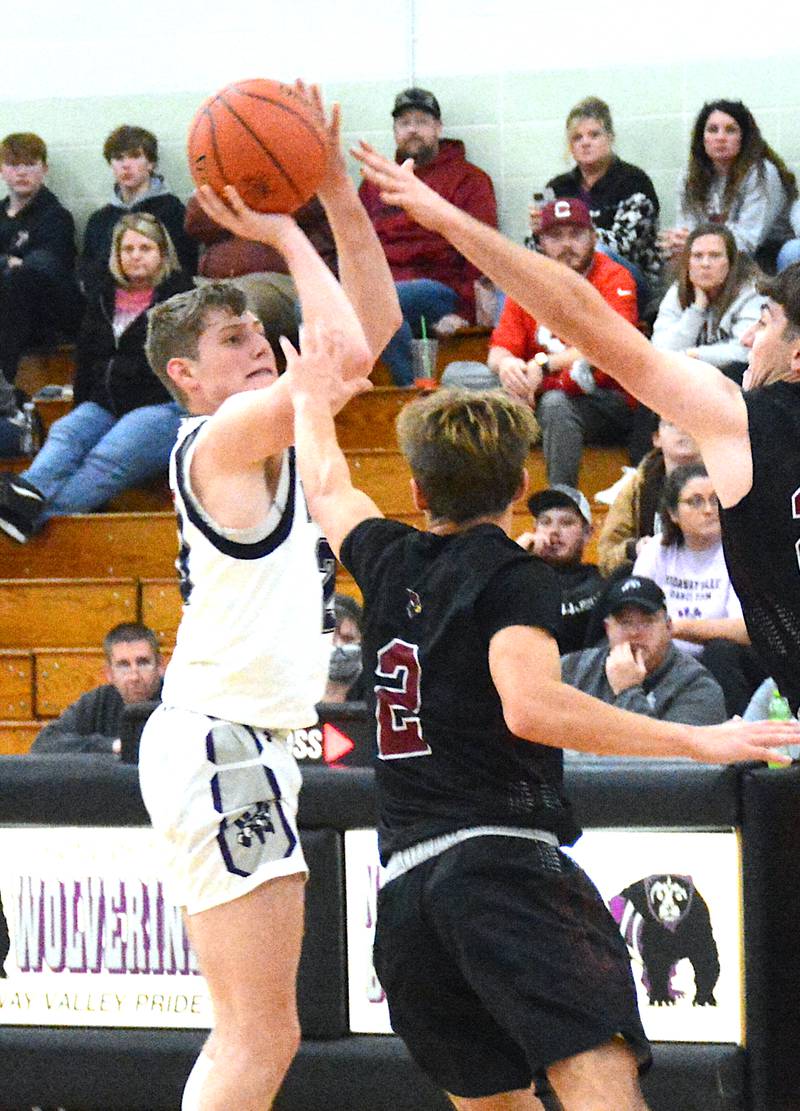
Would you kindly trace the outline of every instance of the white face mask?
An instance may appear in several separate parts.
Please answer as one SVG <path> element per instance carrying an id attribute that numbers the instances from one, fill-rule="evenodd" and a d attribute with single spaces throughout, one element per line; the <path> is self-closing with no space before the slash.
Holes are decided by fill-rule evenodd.
<path id="1" fill-rule="evenodd" d="M 338 683 L 353 683 L 361 672 L 362 668 L 361 644 L 345 644 L 336 646 L 332 650 L 329 663 L 329 680 Z"/>

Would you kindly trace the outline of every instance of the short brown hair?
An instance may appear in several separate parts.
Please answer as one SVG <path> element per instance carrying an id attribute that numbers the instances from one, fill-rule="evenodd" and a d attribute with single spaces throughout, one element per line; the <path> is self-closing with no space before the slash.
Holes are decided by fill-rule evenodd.
<path id="1" fill-rule="evenodd" d="M 160 659 L 160 646 L 156 635 L 152 629 L 142 623 L 122 623 L 113 627 L 105 636 L 103 642 L 103 650 L 107 661 L 110 662 L 112 649 L 116 644 L 144 641 L 150 645 L 157 660 Z"/>
<path id="2" fill-rule="evenodd" d="M 783 308 L 787 321 L 787 328 L 793 336 L 800 334 L 800 263 L 796 263 L 787 267 L 781 272 L 773 277 L 765 278 L 759 282 L 757 287 L 759 292 Z"/>
<path id="3" fill-rule="evenodd" d="M 154 165 L 158 163 L 158 142 L 156 136 L 150 131 L 142 127 L 130 125 L 120 125 L 107 136 L 103 148 L 103 154 L 106 161 L 110 163 L 112 159 L 121 157 L 126 154 L 135 154 L 141 151 L 150 163 Z"/>
<path id="4" fill-rule="evenodd" d="M 223 282 L 208 282 L 197 288 L 178 294 L 149 309 L 145 353 L 152 370 L 173 396 L 183 404 L 186 399 L 167 373 L 167 365 L 172 358 L 196 358 L 198 353 L 198 340 L 207 327 L 207 315 L 214 310 L 228 311 L 235 316 L 241 316 L 247 309 L 246 295 L 234 285 Z"/>
<path id="5" fill-rule="evenodd" d="M 35 133 L 20 132 L 7 135 L 0 143 L 0 162 L 10 165 L 39 163 L 47 164 L 47 150 L 45 142 Z"/>
<path id="6" fill-rule="evenodd" d="M 178 270 L 180 266 L 172 240 L 165 226 L 152 214 L 145 212 L 131 212 L 123 215 L 114 226 L 109 262 L 109 268 L 118 285 L 127 288 L 129 283 L 122 266 L 120 254 L 121 241 L 126 231 L 131 230 L 148 238 L 159 247 L 162 258 L 161 266 L 153 281 L 153 285 L 157 286 L 170 274 Z"/>
<path id="7" fill-rule="evenodd" d="M 500 514 L 512 502 L 523 480 L 527 456 L 537 436 L 537 425 L 530 408 L 497 391 L 479 391 L 444 389 L 411 403 L 401 411 L 396 424 L 399 445 L 424 496 L 434 519 L 462 523 L 483 516 Z"/>

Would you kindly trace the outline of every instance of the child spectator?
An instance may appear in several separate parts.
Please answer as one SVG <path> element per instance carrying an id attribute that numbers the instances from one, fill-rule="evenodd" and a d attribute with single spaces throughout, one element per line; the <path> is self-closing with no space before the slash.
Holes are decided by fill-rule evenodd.
<path id="1" fill-rule="evenodd" d="M 156 136 L 148 130 L 139 126 L 121 125 L 112 131 L 105 140 L 103 154 L 114 175 L 113 195 L 109 203 L 92 213 L 85 228 L 81 269 L 83 281 L 91 280 L 90 273 L 102 273 L 107 266 L 114 227 L 121 216 L 128 212 L 147 212 L 156 217 L 168 231 L 182 268 L 191 275 L 195 272 L 197 261 L 197 247 L 184 230 L 185 208 L 178 198 L 166 189 L 163 176 L 156 172 L 158 161 L 158 144 Z"/>

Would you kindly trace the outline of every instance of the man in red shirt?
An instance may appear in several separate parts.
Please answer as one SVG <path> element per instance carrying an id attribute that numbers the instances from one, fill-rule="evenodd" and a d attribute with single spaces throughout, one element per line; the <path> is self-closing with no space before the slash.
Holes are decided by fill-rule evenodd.
<path id="1" fill-rule="evenodd" d="M 364 180 L 359 194 L 378 235 L 395 281 L 404 322 L 382 354 L 397 385 L 406 386 L 413 384 L 411 338 L 422 334 L 422 317 L 430 334 L 447 335 L 475 320 L 474 283 L 481 273 L 437 233 L 425 229 L 398 207 L 384 205 L 375 186 Z M 463 142 L 442 137 L 441 110 L 437 99 L 430 91 L 414 87 L 397 94 L 393 111 L 397 162 L 413 159 L 416 174 L 439 194 L 460 209 L 495 228 L 497 224 L 496 204 L 492 181 L 484 171 L 466 160 Z"/>
<path id="2" fill-rule="evenodd" d="M 543 446 L 549 484 L 578 485 L 578 474 L 584 441 L 623 442 L 630 431 L 634 399 L 606 374 L 590 365 L 577 348 L 567 346 L 508 297 L 500 319 L 491 337 L 488 365 L 492 374 L 473 371 L 472 364 L 457 365 L 446 373 L 445 384 L 479 388 L 501 384 L 510 395 L 535 406 L 543 437 Z M 635 282 L 628 271 L 595 248 L 596 237 L 588 209 L 580 199 L 563 198 L 549 203 L 542 209 L 538 248 L 548 257 L 564 263 L 594 286 L 614 309 L 634 324 L 638 318 Z"/>

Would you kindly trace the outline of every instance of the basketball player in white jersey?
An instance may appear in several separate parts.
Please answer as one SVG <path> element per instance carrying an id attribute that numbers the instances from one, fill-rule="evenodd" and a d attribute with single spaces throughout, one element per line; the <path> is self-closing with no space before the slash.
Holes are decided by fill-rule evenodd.
<path id="1" fill-rule="evenodd" d="M 287 731 L 313 723 L 324 686 L 330 647 L 323 630 L 323 592 L 333 593 L 333 562 L 308 514 L 294 465 L 292 404 L 261 325 L 232 286 L 211 284 L 165 302 L 150 316 L 147 353 L 154 370 L 184 402 L 189 413 L 174 450 L 171 471 L 180 531 L 179 567 L 184 610 L 159 709 L 143 735 L 140 762 L 141 789 L 155 830 L 164 837 L 164 860 L 174 899 L 183 907 L 192 944 L 211 993 L 215 1026 L 186 1083 L 182 1111 L 268 1111 L 300 1042 L 295 990 L 303 927 L 303 893 L 306 871 L 295 822 L 300 775 L 286 742 Z M 401 321 L 392 279 L 371 224 L 346 173 L 338 143 L 338 113 L 334 109 L 328 129 L 331 163 L 319 193 L 337 241 L 341 286 L 290 217 L 252 213 L 230 189 L 226 204 L 205 189 L 198 194 L 209 216 L 238 235 L 276 247 L 285 258 L 299 294 L 306 333 L 303 356 L 317 366 L 336 364 L 341 385 L 333 409 L 368 385 L 364 377 Z M 324 343 L 316 334 L 326 324 Z"/>

